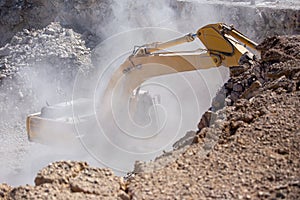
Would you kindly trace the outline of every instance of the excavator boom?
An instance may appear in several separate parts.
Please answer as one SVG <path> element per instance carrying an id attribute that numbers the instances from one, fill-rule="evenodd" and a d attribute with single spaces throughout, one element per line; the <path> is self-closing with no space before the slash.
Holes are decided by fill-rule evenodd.
<path id="1" fill-rule="evenodd" d="M 199 29 L 195 35 L 190 33 L 182 37 L 162 43 L 154 43 L 144 45 L 135 50 L 117 70 L 113 75 L 106 89 L 110 90 L 116 86 L 118 80 L 125 74 L 128 80 L 125 84 L 128 92 L 132 91 L 146 80 L 152 77 L 175 73 L 218 67 L 222 65 L 227 67 L 238 66 L 243 62 L 254 60 L 254 56 L 246 47 L 256 50 L 257 44 L 235 29 L 234 28 L 223 23 L 219 23 L 215 24 L 210 24 Z M 193 51 L 175 52 L 168 52 L 167 49 L 168 48 L 185 43 L 194 41 L 197 37 L 204 45 L 207 49 L 198 49 Z"/>

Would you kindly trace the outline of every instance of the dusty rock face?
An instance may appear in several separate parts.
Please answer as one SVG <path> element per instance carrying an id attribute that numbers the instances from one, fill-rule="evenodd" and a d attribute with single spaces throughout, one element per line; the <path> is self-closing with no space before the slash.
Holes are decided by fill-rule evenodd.
<path id="1" fill-rule="evenodd" d="M 14 34 L 20 31 L 24 28 L 28 29 L 29 28 L 40 28 L 44 27 L 54 20 L 56 13 L 51 1 L 27 0 L 29 1 L 21 0 L 1 0 L 0 3 L 0 27 L 1 25 L 0 34 L 1 35 L 0 46 L 6 43 L 12 38 Z"/>
<path id="2" fill-rule="evenodd" d="M 110 1 L 102 0 L 83 1 L 79 0 L 73 1 L 49 0 L 12 0 L 14 1 L 6 0 L 2 0 L 0 3 L 0 26 L 1 24 L 0 34 L 3 36 L 0 40 L 0 47 L 6 43 L 12 38 L 14 34 L 24 29 L 33 29 L 31 28 L 39 29 L 43 28 L 52 22 L 56 21 L 61 23 L 67 27 L 71 27 L 75 30 L 80 32 L 95 33 L 95 29 L 94 24 L 99 24 L 103 22 L 104 16 L 108 19 L 110 15 L 109 6 Z"/>
<path id="3" fill-rule="evenodd" d="M 235 27 L 243 33 L 256 41 L 261 41 L 266 37 L 272 35 L 281 35 L 300 34 L 300 21 L 299 2 L 285 1 L 267 1 L 272 4 L 262 4 L 262 1 L 256 1 L 257 5 L 251 5 L 250 1 L 236 0 L 238 1 L 213 0 L 211 1 L 199 1 L 196 3 L 192 1 L 178 1 L 172 2 L 172 5 L 176 11 L 176 17 L 178 18 L 179 26 L 186 27 L 193 27 L 194 24 L 205 23 L 211 23 L 212 19 L 214 21 L 224 22 L 228 24 L 234 24 Z M 208 19 L 207 16 L 211 16 Z"/>
<path id="4" fill-rule="evenodd" d="M 15 0 L 11 1 L 7 0 L 0 1 L 0 23 L 1 27 L 0 32 L 2 36 L 0 39 L 0 46 L 5 45 L 16 33 L 24 29 L 39 29 L 43 28 L 54 21 L 59 22 L 65 27 L 71 28 L 77 32 L 81 33 L 87 42 L 87 46 L 94 47 L 101 40 L 103 28 L 113 20 L 119 13 L 113 10 L 113 6 L 119 7 L 120 2 L 112 0 L 77 0 L 73 1 L 63 0 Z M 299 3 L 290 0 L 271 1 L 271 4 L 261 5 L 259 0 L 255 4 L 251 4 L 250 1 L 242 0 L 233 1 L 221 0 L 184 1 L 180 0 L 176 1 L 164 0 L 161 5 L 170 7 L 174 12 L 173 21 L 179 24 L 184 32 L 193 24 L 199 26 L 199 23 L 203 23 L 208 15 L 212 15 L 206 23 L 211 23 L 211 21 L 220 21 L 233 24 L 248 36 L 254 37 L 259 40 L 271 34 L 298 34 L 300 30 L 299 28 L 300 20 L 299 10 L 293 8 L 300 7 Z M 126 6 L 122 9 L 139 10 L 135 6 L 136 2 L 129 1 L 125 4 L 120 6 Z M 153 24 L 147 24 L 147 20 L 139 21 L 141 27 L 148 26 L 153 26 Z M 129 13 L 121 17 L 132 21 L 133 16 Z M 157 3 L 152 0 L 147 2 L 148 8 Z"/>

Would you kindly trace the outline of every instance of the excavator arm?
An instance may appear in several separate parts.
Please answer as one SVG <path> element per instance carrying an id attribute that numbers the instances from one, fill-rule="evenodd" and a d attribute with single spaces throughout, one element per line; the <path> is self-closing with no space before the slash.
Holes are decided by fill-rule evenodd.
<path id="1" fill-rule="evenodd" d="M 222 65 L 228 67 L 237 66 L 246 61 L 250 61 L 255 59 L 255 57 L 246 47 L 256 50 L 257 44 L 251 40 L 234 28 L 223 23 L 217 23 L 204 26 L 198 30 L 196 34 L 188 34 L 182 37 L 163 43 L 156 43 L 148 44 L 138 47 L 115 72 L 112 76 L 106 90 L 110 90 L 116 86 L 117 82 L 121 77 L 126 76 L 126 82 L 123 87 L 127 89 L 128 93 L 133 90 L 146 80 L 152 77 L 175 73 L 218 67 Z M 203 43 L 206 48 L 192 51 L 168 52 L 167 49 L 174 46 L 194 41 L 197 38 Z"/>

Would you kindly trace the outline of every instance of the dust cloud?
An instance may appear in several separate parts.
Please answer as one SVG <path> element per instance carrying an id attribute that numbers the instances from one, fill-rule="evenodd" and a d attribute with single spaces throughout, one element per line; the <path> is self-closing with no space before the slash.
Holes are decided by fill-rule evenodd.
<path id="1" fill-rule="evenodd" d="M 136 160 L 151 160 L 165 151 L 172 150 L 172 144 L 183 136 L 190 130 L 194 130 L 203 112 L 208 109 L 213 96 L 227 78 L 225 68 L 175 74 L 152 78 L 143 83 L 140 89 L 147 92 L 156 102 L 138 116 L 132 117 L 129 106 L 130 98 L 128 93 L 124 96 L 120 95 L 131 81 L 141 78 L 144 72 L 137 72 L 136 75 L 129 74 L 118 77 L 118 82 L 103 101 L 101 97 L 113 73 L 133 50 L 133 46 L 137 46 L 158 41 L 166 41 L 184 35 L 187 30 L 195 32 L 200 26 L 206 22 L 207 18 L 200 23 L 200 13 L 197 17 L 199 26 L 192 30 L 186 27 L 185 32 L 181 32 L 183 21 L 178 22 L 173 9 L 168 4 L 164 5 L 160 2 L 151 1 L 146 3 L 138 1 L 123 1 L 113 3 L 113 10 L 115 17 L 107 27 L 99 29 L 103 35 L 107 36 L 107 39 L 97 46 L 94 51 L 94 64 L 97 70 L 93 72 L 95 80 L 91 77 L 87 83 L 85 75 L 78 79 L 73 95 L 77 98 L 82 98 L 81 93 L 75 90 L 86 83 L 91 90 L 88 96 L 93 98 L 93 103 L 95 115 L 90 126 L 85 125 L 77 127 L 80 136 L 80 140 L 89 154 L 102 164 L 113 169 L 117 173 L 121 175 L 133 169 L 133 165 Z M 198 49 L 200 44 L 196 42 L 168 50 L 172 51 L 180 51 Z M 139 125 L 139 119 L 150 118 L 144 127 Z M 158 68 L 153 67 L 153 71 L 169 67 L 160 65 Z M 141 71 L 147 71 L 147 66 L 142 66 Z M 143 17 L 137 13 L 145 13 Z"/>
<path id="2" fill-rule="evenodd" d="M 176 74 L 152 78 L 143 83 L 141 90 L 146 91 L 152 98 L 152 105 L 139 116 L 132 116 L 128 114 L 130 98 L 119 98 L 115 96 L 109 102 L 101 97 L 113 71 L 119 66 L 132 51 L 134 46 L 159 41 L 164 41 L 178 37 L 190 32 L 195 32 L 206 23 L 218 22 L 210 10 L 204 10 L 196 4 L 191 13 L 187 13 L 181 18 L 176 17 L 176 13 L 168 1 L 131 1 L 112 1 L 111 6 L 114 20 L 100 24 L 95 24 L 99 35 L 104 39 L 93 51 L 93 60 L 94 68 L 90 71 L 79 71 L 75 76 L 71 75 L 72 81 L 58 79 L 60 71 L 64 66 L 55 66 L 47 64 L 38 67 L 32 66 L 23 70 L 18 73 L 19 81 L 11 80 L 5 85 L 9 85 L 8 89 L 1 96 L 4 102 L 2 119 L 6 119 L 1 124 L 1 133 L 10 135 L 1 146 L 7 154 L 1 156 L 1 167 L 0 182 L 5 182 L 11 185 L 32 184 L 34 176 L 40 168 L 51 162 L 58 160 L 86 160 L 92 165 L 113 168 L 118 175 L 123 175 L 127 172 L 133 170 L 135 160 L 149 160 L 153 159 L 164 151 L 172 149 L 172 144 L 190 130 L 194 130 L 203 112 L 208 109 L 212 98 L 218 89 L 227 80 L 227 70 L 223 68 Z M 49 144 L 45 142 L 41 144 L 28 142 L 25 130 L 25 119 L 28 114 L 41 111 L 38 109 L 48 104 L 53 105 L 61 102 L 75 100 L 79 98 L 92 101 L 83 110 L 92 110 L 91 114 L 82 116 L 82 110 L 74 104 L 71 118 L 85 123 L 78 123 L 71 135 L 75 139 L 71 141 L 62 141 L 61 137 L 53 138 L 54 127 L 45 127 L 45 135 L 49 135 L 58 142 Z M 196 42 L 168 50 L 189 50 L 199 48 L 200 43 Z M 139 118 L 148 118 L 145 124 L 138 122 Z M 111 95 L 119 95 L 118 91 L 111 91 Z M 19 90 L 10 93 L 12 87 Z M 20 96 L 29 97 L 19 101 Z M 122 83 L 118 90 L 122 91 Z M 157 136 L 150 137 L 152 133 Z M 198 15 L 194 15 L 196 9 Z M 141 139 L 142 136 L 149 139 Z M 114 113 L 110 112 L 113 107 Z"/>

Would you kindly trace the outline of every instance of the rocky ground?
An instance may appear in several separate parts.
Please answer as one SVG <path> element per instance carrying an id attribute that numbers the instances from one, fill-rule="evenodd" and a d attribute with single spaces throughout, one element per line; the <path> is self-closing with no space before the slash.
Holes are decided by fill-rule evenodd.
<path id="1" fill-rule="evenodd" d="M 300 132 L 299 128 L 300 96 L 300 40 L 299 36 L 284 36 L 267 38 L 259 47 L 262 53 L 262 59 L 252 64 L 247 64 L 231 70 L 231 78 L 220 91 L 214 100 L 211 109 L 203 115 L 198 126 L 199 131 L 188 134 L 174 150 L 163 155 L 152 162 L 138 162 L 135 167 L 135 171 L 125 180 L 116 176 L 109 170 L 90 167 L 84 162 L 65 161 L 53 163 L 41 170 L 35 178 L 35 186 L 22 186 L 13 188 L 5 184 L 1 185 L 0 194 L 3 199 L 77 199 L 81 198 L 92 199 L 248 199 L 300 199 Z M 186 146 L 184 140 L 192 140 L 194 144 Z M 177 158 L 170 162 L 163 162 L 169 159 L 176 154 Z"/>
<path id="2" fill-rule="evenodd" d="M 129 199 L 129 196 L 125 192 L 126 187 L 123 179 L 119 177 L 114 176 L 112 171 L 108 169 L 93 168 L 88 166 L 85 162 L 79 162 L 64 161 L 51 164 L 48 167 L 41 170 L 35 179 L 36 186 L 30 186 L 20 187 L 13 189 L 6 184 L 1 185 L 0 196 L 5 199 L 104 199 Z M 10 191 L 9 194 L 6 192 Z"/>

